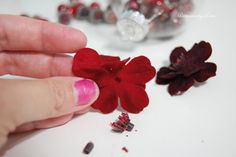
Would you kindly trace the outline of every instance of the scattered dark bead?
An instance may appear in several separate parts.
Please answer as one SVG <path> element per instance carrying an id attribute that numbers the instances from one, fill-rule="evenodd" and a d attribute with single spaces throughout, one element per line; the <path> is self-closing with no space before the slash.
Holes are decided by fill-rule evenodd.
<path id="1" fill-rule="evenodd" d="M 69 8 L 68 8 L 66 12 L 70 14 L 72 17 L 73 15 L 73 13 L 74 11 L 72 7 L 71 7 Z"/>
<path id="2" fill-rule="evenodd" d="M 125 131 L 127 128 L 127 124 L 120 121 L 117 121 L 116 124 L 123 128 Z"/>
<path id="3" fill-rule="evenodd" d="M 106 23 L 111 24 L 115 24 L 117 22 L 117 18 L 115 14 L 112 10 L 113 9 L 109 9 L 109 7 L 104 13 L 104 19 Z"/>
<path id="4" fill-rule="evenodd" d="M 123 125 L 118 121 L 111 123 L 112 128 L 113 126 L 112 130 L 115 132 L 120 132 L 120 133 L 124 132 L 124 131 L 126 128 L 127 127 Z"/>
<path id="5" fill-rule="evenodd" d="M 113 128 L 112 131 L 115 132 L 120 133 L 124 132 L 124 129 L 117 128 Z"/>
<path id="6" fill-rule="evenodd" d="M 60 12 L 63 12 L 67 11 L 68 8 L 69 7 L 64 4 L 60 4 L 62 5 L 59 5 L 57 9 L 59 13 Z"/>
<path id="7" fill-rule="evenodd" d="M 130 122 L 130 119 L 127 113 L 122 113 L 121 116 L 118 117 L 118 118 L 122 123 L 127 124 Z"/>
<path id="8" fill-rule="evenodd" d="M 83 153 L 88 154 L 91 152 L 94 147 L 94 144 L 92 142 L 88 142 L 90 143 L 87 143 L 83 150 Z"/>
<path id="9" fill-rule="evenodd" d="M 87 7 L 81 7 L 77 12 L 76 18 L 79 19 L 84 20 L 82 19 L 87 19 L 88 18 L 90 13 L 90 9 Z"/>
<path id="10" fill-rule="evenodd" d="M 77 13 L 80 8 L 84 7 L 86 6 L 82 3 L 79 2 L 71 6 L 72 12 L 72 14 L 75 18 L 77 14 Z"/>
<path id="11" fill-rule="evenodd" d="M 71 14 L 67 12 L 63 12 L 59 14 L 59 22 L 63 24 L 68 25 L 70 23 L 71 19 Z"/>
<path id="12" fill-rule="evenodd" d="M 95 2 L 93 2 L 92 4 L 91 2 L 90 8 L 95 9 L 100 9 L 100 7 L 99 3 Z"/>
<path id="13" fill-rule="evenodd" d="M 122 150 L 127 153 L 128 153 L 128 149 L 126 147 L 122 147 Z"/>
<path id="14" fill-rule="evenodd" d="M 130 123 L 127 125 L 127 129 L 126 130 L 130 132 L 130 130 L 131 132 L 134 127 L 134 124 Z"/>
<path id="15" fill-rule="evenodd" d="M 99 23 L 103 21 L 104 20 L 103 15 L 104 15 L 103 11 L 102 11 L 98 9 L 93 9 L 90 11 L 89 18 L 90 22 L 93 23 Z"/>
<path id="16" fill-rule="evenodd" d="M 138 0 L 131 0 L 127 2 L 126 6 L 130 9 L 135 10 L 139 10 L 140 8 L 140 4 L 136 1 Z"/>

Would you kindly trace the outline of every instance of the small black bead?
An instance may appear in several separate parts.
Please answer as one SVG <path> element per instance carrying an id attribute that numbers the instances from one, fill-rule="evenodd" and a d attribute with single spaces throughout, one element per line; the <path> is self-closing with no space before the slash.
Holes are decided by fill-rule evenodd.
<path id="1" fill-rule="evenodd" d="M 90 9 L 87 7 L 81 7 L 77 12 L 76 18 L 80 20 L 83 20 L 88 18 L 90 13 Z"/>
<path id="2" fill-rule="evenodd" d="M 85 154 L 89 154 L 92 150 L 94 148 L 94 144 L 91 142 L 87 143 L 88 144 L 84 147 L 83 151 Z"/>
<path id="3" fill-rule="evenodd" d="M 59 13 L 59 22 L 63 24 L 68 25 L 70 23 L 71 19 L 71 15 L 67 12 L 61 12 L 63 13 Z"/>
<path id="4" fill-rule="evenodd" d="M 130 123 L 127 125 L 127 129 L 125 130 L 130 131 L 132 131 L 133 127 L 134 129 L 134 124 Z"/>
<path id="5" fill-rule="evenodd" d="M 89 21 L 92 23 L 100 23 L 104 21 L 104 15 L 103 11 L 102 11 L 99 9 L 92 9 L 90 10 Z"/>

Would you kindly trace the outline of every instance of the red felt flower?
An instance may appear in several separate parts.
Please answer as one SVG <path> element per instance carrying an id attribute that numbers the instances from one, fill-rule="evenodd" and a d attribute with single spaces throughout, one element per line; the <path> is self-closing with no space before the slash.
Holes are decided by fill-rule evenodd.
<path id="1" fill-rule="evenodd" d="M 187 52 L 183 47 L 178 47 L 173 50 L 170 56 L 170 59 L 171 63 L 169 67 L 162 67 L 157 73 L 156 83 L 159 84 L 169 84 L 168 91 L 171 95 L 175 95 L 188 90 L 195 82 L 195 81 L 199 82 L 203 82 L 207 80 L 207 79 L 216 75 L 216 72 L 217 68 L 216 64 L 209 62 L 204 62 L 211 56 L 212 50 L 211 45 L 204 41 L 199 42 L 201 43 L 195 44 L 192 48 L 192 49 Z"/>
<path id="2" fill-rule="evenodd" d="M 135 58 L 129 61 L 131 59 L 120 60 L 120 58 L 118 57 L 99 55 L 95 50 L 88 48 L 84 48 L 79 50 L 78 50 L 74 58 L 73 63 L 72 72 L 77 76 L 91 79 L 95 81 L 98 85 L 100 89 L 100 94 L 96 102 L 91 106 L 95 109 L 97 109 L 104 113 L 109 113 L 115 110 L 118 107 L 119 101 L 122 108 L 127 111 L 133 113 L 138 113 L 144 109 L 148 105 L 149 101 L 147 93 L 145 91 L 145 84 L 152 79 L 155 75 L 156 71 L 154 67 L 150 63 L 149 59 L 144 56 L 140 56 Z"/>

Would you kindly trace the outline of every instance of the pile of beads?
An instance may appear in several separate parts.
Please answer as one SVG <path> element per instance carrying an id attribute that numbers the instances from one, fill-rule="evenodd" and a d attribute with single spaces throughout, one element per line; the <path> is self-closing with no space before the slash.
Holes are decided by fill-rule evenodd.
<path id="1" fill-rule="evenodd" d="M 115 132 L 117 132 L 121 133 L 125 131 L 129 131 L 129 132 L 133 130 L 134 125 L 135 124 L 131 123 L 131 121 L 128 114 L 123 112 L 122 114 L 121 112 L 121 114 L 116 121 L 111 123 L 112 130 Z"/>
<path id="2" fill-rule="evenodd" d="M 180 32 L 184 23 L 184 19 L 183 16 L 188 13 L 192 10 L 193 6 L 192 0 L 135 0 L 129 0 L 125 5 L 124 9 L 119 18 L 117 25 L 118 31 L 120 32 L 124 39 L 134 41 L 140 41 L 144 39 L 144 38 L 148 36 L 162 38 L 170 37 L 175 35 Z"/>
<path id="3" fill-rule="evenodd" d="M 146 38 L 147 36 L 161 38 L 171 37 L 177 34 L 182 31 L 184 23 L 184 18 L 185 14 L 190 12 L 193 8 L 193 0 L 130 0 L 126 1 L 120 0 L 110 0 L 110 2 L 105 10 L 102 10 L 100 4 L 96 2 L 92 2 L 90 5 L 86 5 L 79 0 L 70 0 L 68 5 L 62 4 L 58 6 L 58 12 L 59 22 L 63 24 L 69 24 L 72 18 L 80 20 L 87 20 L 92 23 L 103 23 L 116 24 L 117 28 L 124 40 L 140 41 Z M 119 12 L 116 12 L 118 7 Z"/>
<path id="4" fill-rule="evenodd" d="M 63 24 L 69 24 L 72 18 L 80 20 L 87 20 L 92 23 L 101 23 L 103 22 L 111 24 L 115 24 L 117 20 L 117 18 L 112 10 L 110 5 L 104 10 L 102 10 L 100 4 L 96 2 L 92 2 L 89 6 L 87 6 L 83 3 L 77 0 L 70 0 L 70 3 L 68 4 L 63 4 L 59 5 L 57 9 L 58 13 L 59 22 Z"/>

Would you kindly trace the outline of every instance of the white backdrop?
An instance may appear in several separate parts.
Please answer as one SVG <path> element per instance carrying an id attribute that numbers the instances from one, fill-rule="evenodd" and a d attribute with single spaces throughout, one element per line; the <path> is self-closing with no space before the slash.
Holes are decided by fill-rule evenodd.
<path id="1" fill-rule="evenodd" d="M 115 157 L 124 156 L 135 157 L 139 156 L 156 157 L 236 157 L 236 85 L 234 81 L 236 81 L 236 49 L 235 45 L 236 37 L 236 22 L 234 17 L 236 14 L 236 1 L 232 0 L 220 1 L 205 0 L 202 5 L 197 14 L 203 17 L 201 18 L 194 17 L 184 33 L 172 39 L 163 41 L 151 39 L 145 42 L 131 45 L 125 43 L 119 42 L 114 26 L 100 25 L 95 26 L 85 22 L 79 22 L 73 21 L 70 26 L 81 29 L 88 36 L 88 46 L 97 50 L 101 53 L 109 55 L 118 55 L 122 58 L 144 55 L 150 58 L 154 66 L 158 69 L 168 61 L 169 54 L 174 47 L 182 45 L 187 49 L 191 48 L 194 43 L 202 40 L 209 41 L 212 45 L 213 49 L 213 53 L 210 59 L 218 65 L 217 76 L 208 80 L 205 84 L 199 87 L 193 87 L 188 91 L 180 96 L 171 97 L 166 91 L 167 86 L 156 85 L 153 79 L 147 86 L 147 91 L 150 97 L 150 104 L 143 112 L 137 115 L 131 114 L 131 118 L 137 130 L 130 133 L 116 134 L 110 131 L 109 123 L 115 119 L 119 115 L 118 111 L 105 115 L 95 112 L 90 112 L 74 119 L 65 125 L 55 128 L 24 134 L 12 136 L 7 145 L 7 149 L 2 157 L 47 157 L 51 156 L 60 157 L 69 157 L 86 156 L 81 153 L 84 146 L 89 140 L 95 142 L 95 147 L 90 156 L 93 157 Z M 22 13 L 26 13 L 32 15 L 38 14 L 47 18 L 51 21 L 56 21 L 56 8 L 59 3 L 64 1 L 56 0 L 52 1 L 44 0 L 0 0 L 0 13 L 14 14 L 18 15 Z M 123 152 L 121 149 L 124 145 L 129 149 L 128 153 Z"/>

